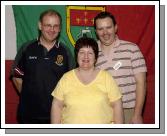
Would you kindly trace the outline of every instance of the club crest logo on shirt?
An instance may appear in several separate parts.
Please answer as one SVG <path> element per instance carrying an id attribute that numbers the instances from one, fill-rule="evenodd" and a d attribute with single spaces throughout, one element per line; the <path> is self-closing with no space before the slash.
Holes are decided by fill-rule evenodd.
<path id="1" fill-rule="evenodd" d="M 63 65 L 63 56 L 61 55 L 57 55 L 57 57 L 55 63 L 60 66 Z"/>

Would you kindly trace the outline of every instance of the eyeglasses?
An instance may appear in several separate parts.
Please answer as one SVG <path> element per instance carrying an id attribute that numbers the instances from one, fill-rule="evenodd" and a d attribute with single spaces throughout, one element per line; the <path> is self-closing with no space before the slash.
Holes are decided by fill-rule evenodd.
<path id="1" fill-rule="evenodd" d="M 47 29 L 59 29 L 60 27 L 60 25 L 55 25 L 53 26 L 49 24 L 43 24 L 44 28 Z"/>

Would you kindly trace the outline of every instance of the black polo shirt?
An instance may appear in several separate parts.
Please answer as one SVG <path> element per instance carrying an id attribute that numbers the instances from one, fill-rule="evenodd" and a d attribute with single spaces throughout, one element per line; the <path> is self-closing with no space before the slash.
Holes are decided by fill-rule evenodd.
<path id="1" fill-rule="evenodd" d="M 57 83 L 64 73 L 73 68 L 71 67 L 70 66 L 69 57 L 70 57 L 66 48 L 60 43 L 55 44 L 53 48 L 49 51 L 37 41 L 35 41 L 24 48 L 18 56 L 14 67 L 15 74 L 13 74 L 17 77 L 21 77 L 23 80 L 22 89 L 20 97 L 19 112 L 19 116 L 21 116 L 22 120 L 26 119 L 50 119 L 50 114 L 52 99 L 51 93 L 56 86 Z"/>

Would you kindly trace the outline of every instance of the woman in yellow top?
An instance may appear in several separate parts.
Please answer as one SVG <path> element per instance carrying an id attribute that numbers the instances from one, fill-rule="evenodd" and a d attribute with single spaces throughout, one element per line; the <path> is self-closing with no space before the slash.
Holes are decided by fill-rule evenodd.
<path id="1" fill-rule="evenodd" d="M 77 68 L 65 73 L 52 93 L 53 99 L 51 111 L 51 123 L 73 124 L 98 124 L 123 123 L 123 114 L 121 98 L 121 94 L 119 89 L 116 83 L 108 72 L 101 70 L 95 68 L 95 63 L 97 59 L 98 55 L 98 46 L 95 40 L 91 38 L 83 37 L 76 41 L 75 49 L 75 53 L 78 66 Z"/>

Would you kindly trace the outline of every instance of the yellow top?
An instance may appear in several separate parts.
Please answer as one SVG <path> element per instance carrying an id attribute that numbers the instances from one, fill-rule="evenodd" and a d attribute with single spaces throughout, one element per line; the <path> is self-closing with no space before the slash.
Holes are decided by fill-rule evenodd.
<path id="1" fill-rule="evenodd" d="M 109 102 L 115 101 L 121 98 L 121 94 L 119 89 L 115 82 L 109 73 L 103 70 L 100 71 L 94 80 L 90 83 L 86 85 L 85 85 L 81 82 L 80 81 L 76 75 L 74 70 L 72 70 L 63 75 L 58 84 L 52 93 L 52 96 L 57 98 L 59 100 L 63 101 L 65 105 L 63 109 L 62 114 L 61 123 L 66 124 L 109 124 L 113 122 L 112 109 L 110 104 L 112 104 Z"/>

